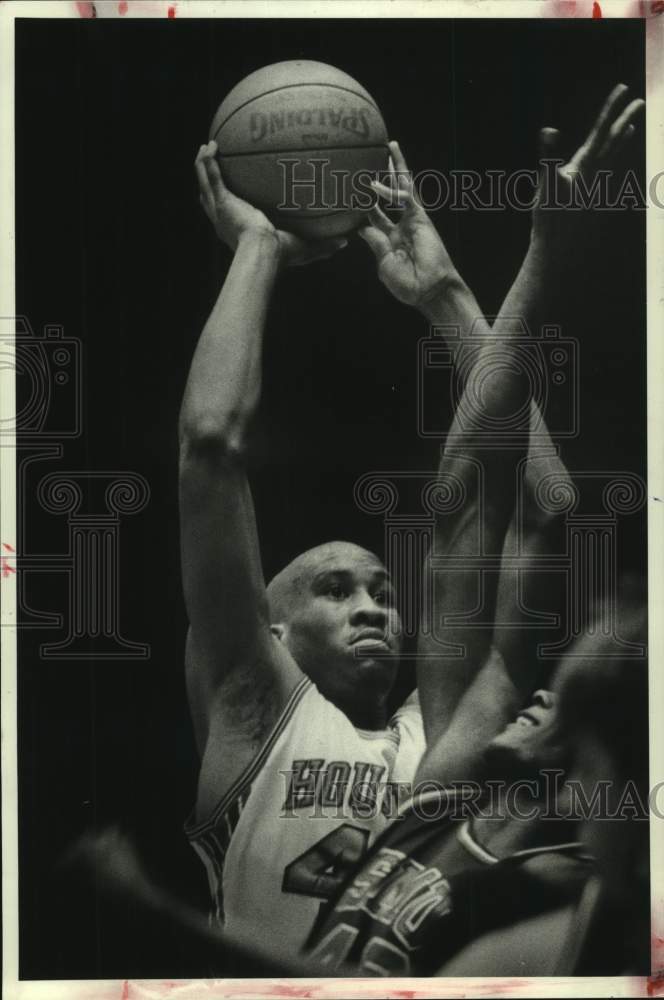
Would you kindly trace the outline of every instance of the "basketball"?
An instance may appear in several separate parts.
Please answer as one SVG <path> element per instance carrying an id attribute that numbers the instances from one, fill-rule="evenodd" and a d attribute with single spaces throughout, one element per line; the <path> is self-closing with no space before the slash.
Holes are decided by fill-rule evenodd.
<path id="1" fill-rule="evenodd" d="M 313 61 L 295 60 L 268 65 L 250 74 L 233 88 L 218 108 L 210 128 L 210 140 L 217 142 L 220 170 L 229 190 L 263 211 L 276 226 L 308 239 L 344 235 L 358 227 L 374 199 L 369 181 L 388 166 L 387 130 L 381 114 L 371 95 L 352 77 L 333 66 Z"/>

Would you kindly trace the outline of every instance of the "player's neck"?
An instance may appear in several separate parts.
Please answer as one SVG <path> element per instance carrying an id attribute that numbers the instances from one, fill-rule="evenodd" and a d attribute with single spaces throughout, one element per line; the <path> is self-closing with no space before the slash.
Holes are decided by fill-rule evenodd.
<path id="1" fill-rule="evenodd" d="M 385 706 L 381 704 L 340 706 L 355 727 L 362 730 L 376 731 L 384 729 L 387 723 L 387 714 Z"/>

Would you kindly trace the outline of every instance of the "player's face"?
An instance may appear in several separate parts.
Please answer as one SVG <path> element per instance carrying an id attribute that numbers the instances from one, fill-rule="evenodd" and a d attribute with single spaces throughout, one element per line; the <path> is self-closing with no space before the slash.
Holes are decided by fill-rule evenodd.
<path id="1" fill-rule="evenodd" d="M 534 692 L 531 705 L 519 712 L 514 721 L 508 724 L 502 732 L 489 744 L 488 753 L 491 758 L 498 759 L 503 763 L 515 770 L 533 772 L 540 768 L 551 768 L 561 764 L 564 753 L 558 725 L 557 696 L 554 692 L 542 689 Z"/>
<path id="2" fill-rule="evenodd" d="M 401 646 L 401 622 L 395 606 L 395 594 L 386 570 L 374 555 L 351 545 L 337 544 L 320 553 L 308 571 L 302 596 L 288 621 L 286 642 L 299 665 L 311 676 L 323 694 L 339 704 L 350 696 L 358 698 L 386 696 L 394 682 Z"/>

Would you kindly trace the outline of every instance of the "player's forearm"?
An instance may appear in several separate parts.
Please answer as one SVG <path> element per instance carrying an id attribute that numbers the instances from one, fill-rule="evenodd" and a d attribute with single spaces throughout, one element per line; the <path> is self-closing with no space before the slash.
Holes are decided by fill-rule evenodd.
<path id="1" fill-rule="evenodd" d="M 514 338 L 505 337 L 498 360 L 492 338 L 477 351 L 444 451 L 439 470 L 442 496 L 459 493 L 464 499 L 456 508 L 439 513 L 435 523 L 433 552 L 423 570 L 430 580 L 428 588 L 435 596 L 434 621 L 424 619 L 419 647 L 418 682 L 428 743 L 437 740 L 449 724 L 458 704 L 484 662 L 491 646 L 491 633 L 486 627 L 477 629 L 449 626 L 447 619 L 473 614 L 481 600 L 485 613 L 482 620 L 490 622 L 495 605 L 497 577 L 493 571 L 480 578 L 477 559 L 500 554 L 515 504 L 518 465 L 526 456 L 526 441 L 514 442 L 497 434 L 511 414 L 528 404 L 531 387 L 523 381 L 515 364 L 517 345 Z M 440 640 L 464 651 L 457 657 L 445 653 Z"/>
<path id="2" fill-rule="evenodd" d="M 517 333 L 522 329 L 521 320 L 531 334 L 537 334 L 543 323 L 552 320 L 549 310 L 563 281 L 564 265 L 546 246 L 544 242 L 533 236 L 527 253 L 517 276 L 504 301 L 493 328 L 494 335 Z M 528 463 L 526 467 L 526 481 L 529 497 L 533 495 L 538 482 L 546 475 L 555 473 L 561 480 L 570 478 L 569 473 L 552 440 L 546 423 L 536 400 L 532 400 L 530 407 Z M 529 501 L 524 510 L 532 527 L 547 520 L 546 513 Z"/>
<path id="3" fill-rule="evenodd" d="M 217 443 L 234 452 L 241 452 L 245 446 L 247 428 L 259 402 L 261 387 L 261 362 L 263 333 L 268 305 L 279 263 L 279 243 L 271 234 L 248 233 L 240 239 L 224 285 L 201 335 L 191 365 L 180 416 L 180 439 L 183 444 Z"/>
<path id="4" fill-rule="evenodd" d="M 429 299 L 423 311 L 431 323 L 460 329 L 461 341 L 455 340 L 451 330 L 445 337 L 446 345 L 458 353 L 464 338 L 491 335 L 492 340 L 501 336 L 520 335 L 523 331 L 523 322 L 529 331 L 536 332 L 550 316 L 548 311 L 563 280 L 564 264 L 548 249 L 545 240 L 533 236 L 519 271 L 504 301 L 492 327 L 483 317 L 473 294 L 459 276 L 439 288 Z M 532 493 L 543 475 L 554 473 L 563 479 L 570 476 L 559 456 L 537 402 L 531 399 L 530 410 L 528 464 L 526 468 L 526 480 Z M 534 522 L 546 519 L 543 512 L 529 504 L 527 510 Z M 516 356 L 523 348 L 516 344 L 516 353 L 512 352 L 518 369 L 520 359 Z"/>

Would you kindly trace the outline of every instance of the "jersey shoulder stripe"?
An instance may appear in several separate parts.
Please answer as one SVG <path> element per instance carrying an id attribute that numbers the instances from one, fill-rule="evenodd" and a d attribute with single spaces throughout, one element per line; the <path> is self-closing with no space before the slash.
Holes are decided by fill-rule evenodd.
<path id="1" fill-rule="evenodd" d="M 223 797 L 207 819 L 197 824 L 193 820 L 193 812 L 184 825 L 186 835 L 191 840 L 216 827 L 225 813 L 236 802 L 239 806 L 237 820 L 241 806 L 246 799 L 256 774 L 260 771 L 275 744 L 287 726 L 306 692 L 313 686 L 313 682 L 306 675 L 295 687 L 283 711 L 259 752 Z"/>

